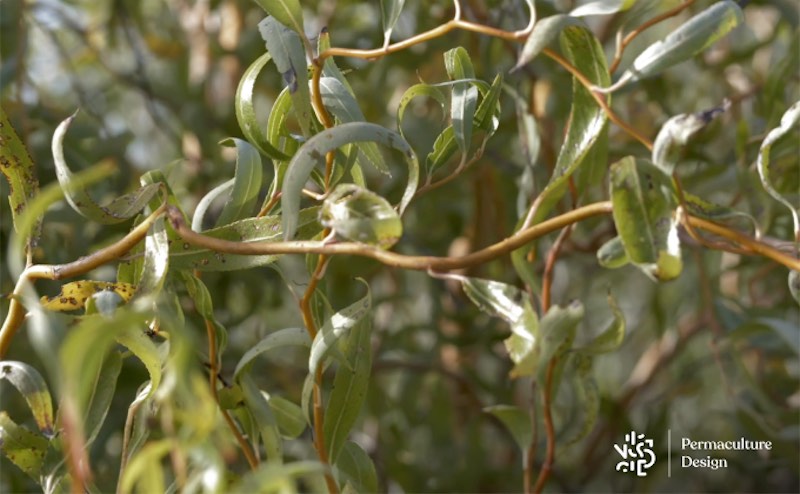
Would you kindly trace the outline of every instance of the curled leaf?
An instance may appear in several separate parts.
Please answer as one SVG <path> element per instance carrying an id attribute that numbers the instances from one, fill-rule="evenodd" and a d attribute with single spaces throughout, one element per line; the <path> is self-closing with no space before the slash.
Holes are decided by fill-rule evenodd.
<path id="1" fill-rule="evenodd" d="M 769 132 L 762 143 L 757 160 L 757 166 L 763 187 L 773 198 L 787 207 L 791 212 L 794 226 L 795 240 L 800 242 L 800 209 L 787 200 L 784 196 L 777 192 L 773 186 L 770 174 L 770 153 L 772 145 L 779 139 L 789 132 L 800 122 L 800 101 L 798 101 L 785 112 L 781 119 L 780 125 Z"/>
<path id="2" fill-rule="evenodd" d="M 320 211 L 320 222 L 326 227 L 331 229 L 339 236 L 349 240 L 371 244 L 386 249 L 395 244 L 402 234 L 402 223 L 398 214 L 384 198 L 370 191 L 353 184 L 339 184 L 326 199 Z"/>
<path id="3" fill-rule="evenodd" d="M 712 121 L 718 115 L 726 111 L 731 103 L 726 99 L 722 106 L 695 113 L 678 115 L 671 118 L 662 126 L 655 140 L 652 152 L 652 162 L 667 175 L 672 175 L 681 150 L 692 136 Z"/>

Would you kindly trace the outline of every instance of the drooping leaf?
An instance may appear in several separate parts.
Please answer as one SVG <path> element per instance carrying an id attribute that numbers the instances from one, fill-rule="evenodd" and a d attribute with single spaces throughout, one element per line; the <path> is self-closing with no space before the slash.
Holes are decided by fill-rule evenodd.
<path id="1" fill-rule="evenodd" d="M 367 317 L 361 319 L 349 333 L 347 349 L 345 356 L 349 365 L 339 365 L 334 380 L 333 386 L 325 413 L 324 432 L 325 442 L 330 460 L 335 463 L 352 427 L 355 423 L 365 400 L 371 371 L 372 359 L 370 338 L 371 334 L 371 319 Z"/>
<path id="2" fill-rule="evenodd" d="M 335 349 L 340 339 L 344 337 L 363 320 L 369 316 L 371 305 L 371 293 L 367 284 L 363 280 L 359 279 L 367 289 L 367 294 L 362 298 L 334 314 L 318 331 L 312 343 L 309 358 L 309 374 L 314 375 L 318 368 L 329 354 Z"/>
<path id="3" fill-rule="evenodd" d="M 775 190 L 772 184 L 774 180 L 770 173 L 770 153 L 772 145 L 779 139 L 791 131 L 800 121 L 800 100 L 789 108 L 783 115 L 779 126 L 770 131 L 762 143 L 757 160 L 757 166 L 763 187 L 773 198 L 787 207 L 791 212 L 793 220 L 795 237 L 795 242 L 800 242 L 800 206 L 794 205 L 783 196 Z"/>
<path id="4" fill-rule="evenodd" d="M 651 45 L 640 54 L 634 61 L 632 65 L 609 90 L 614 90 L 628 83 L 655 75 L 672 66 L 689 59 L 706 49 L 745 20 L 740 6 L 734 0 L 722 0 L 715 3 L 690 19 L 668 35 L 662 40 Z"/>
<path id="5" fill-rule="evenodd" d="M 530 445 L 533 437 L 530 414 L 517 406 L 505 405 L 495 405 L 493 406 L 485 407 L 483 411 L 491 414 L 498 418 L 505 426 L 522 452 L 526 452 Z"/>
<path id="6" fill-rule="evenodd" d="M 113 400 L 119 375 L 122 368 L 122 358 L 120 352 L 112 351 L 106 356 L 95 377 L 93 390 L 89 400 L 84 418 L 84 426 L 86 433 L 86 444 L 91 444 L 98 435 L 103 425 Z"/>
<path id="7" fill-rule="evenodd" d="M 223 142 L 234 142 L 237 152 L 236 168 L 233 187 L 229 197 L 215 226 L 222 226 L 243 218 L 251 216 L 262 184 L 262 165 L 260 156 L 254 147 L 240 139 L 232 138 Z"/>
<path id="8" fill-rule="evenodd" d="M 255 0 L 268 14 L 272 16 L 285 26 L 290 28 L 299 35 L 304 36 L 304 26 L 302 9 L 299 0 Z"/>
<path id="9" fill-rule="evenodd" d="M 170 265 L 175 269 L 196 269 L 202 271 L 227 271 L 244 269 L 271 264 L 277 259 L 277 255 L 257 255 L 251 256 L 220 253 L 197 247 L 179 239 L 170 243 Z M 217 228 L 202 232 L 210 237 L 233 241 L 262 242 L 278 241 L 282 240 L 283 234 L 280 215 L 248 218 Z M 321 231 L 322 227 L 318 221 L 319 207 L 314 207 L 299 211 L 297 239 L 311 239 Z"/>
<path id="10" fill-rule="evenodd" d="M 227 194 L 230 198 L 236 179 L 232 178 L 215 187 L 203 196 L 196 206 L 192 219 L 191 229 L 196 232 L 201 232 L 204 228 L 206 214 L 217 199 Z"/>
<path id="11" fill-rule="evenodd" d="M 131 283 L 94 281 L 90 280 L 82 280 L 80 281 L 70 282 L 63 285 L 58 295 L 51 297 L 42 297 L 40 301 L 43 308 L 56 311 L 69 311 L 83 309 L 87 300 L 98 292 L 107 291 L 113 292 L 119 295 L 126 303 L 132 296 L 136 288 Z"/>
<path id="12" fill-rule="evenodd" d="M 569 15 L 576 17 L 613 14 L 617 12 L 628 10 L 636 3 L 636 0 L 594 0 L 580 5 L 572 10 Z"/>
<path id="13" fill-rule="evenodd" d="M 40 373 L 34 368 L 26 363 L 8 360 L 0 362 L 0 380 L 7 380 L 23 395 L 41 433 L 47 437 L 52 437 L 54 431 L 53 412 L 51 396 L 47 385 Z"/>
<path id="14" fill-rule="evenodd" d="M 655 140 L 652 152 L 652 160 L 654 164 L 668 175 L 672 174 L 680 156 L 680 152 L 690 138 L 709 123 L 718 115 L 725 111 L 730 104 L 727 100 L 724 105 L 707 110 L 690 114 L 683 114 L 672 117 L 662 126 Z"/>
<path id="15" fill-rule="evenodd" d="M 569 355 L 567 364 L 569 368 L 567 372 L 571 379 L 576 399 L 576 404 L 581 416 L 581 421 L 577 431 L 564 441 L 564 447 L 568 448 L 586 437 L 595 426 L 600 409 L 600 395 L 592 370 L 593 358 L 582 352 L 578 352 Z"/>
<path id="16" fill-rule="evenodd" d="M 384 42 L 383 47 L 385 48 L 389 45 L 391 38 L 391 34 L 403 8 L 405 0 L 382 0 L 380 1 L 382 25 L 384 34 Z"/>
<path id="17" fill-rule="evenodd" d="M 322 225 L 334 231 L 338 236 L 352 241 L 365 243 L 387 249 L 396 243 L 402 235 L 402 223 L 397 213 L 384 198 L 368 190 L 353 184 L 339 184 L 326 198 L 320 211 L 320 221 Z"/>
<path id="18" fill-rule="evenodd" d="M 267 456 L 268 463 L 281 463 L 283 460 L 283 447 L 277 422 L 271 408 L 262 394 L 249 374 L 244 373 L 239 375 L 238 380 L 242 390 L 246 407 L 256 422 Z"/>
<path id="19" fill-rule="evenodd" d="M 313 136 L 300 148 L 290 163 L 284 180 L 281 201 L 284 238 L 288 240 L 294 237 L 297 227 L 301 191 L 315 166 L 323 162 L 326 153 L 346 144 L 357 142 L 374 141 L 398 150 L 403 154 L 409 165 L 409 179 L 404 193 L 399 205 L 399 212 L 402 213 L 415 194 L 419 177 L 419 165 L 415 154 L 406 141 L 397 133 L 377 125 L 364 122 L 351 122 L 327 129 Z"/>
<path id="20" fill-rule="evenodd" d="M 301 36 L 302 28 L 294 32 L 285 26 L 278 17 L 268 17 L 259 23 L 259 30 L 269 52 L 272 56 L 278 71 L 282 74 L 284 81 L 287 85 L 292 100 L 294 111 L 303 133 L 307 137 L 312 135 L 312 110 L 308 80 L 306 57 Z"/>
<path id="21" fill-rule="evenodd" d="M 453 85 L 451 101 L 451 119 L 455 138 L 462 155 L 466 154 L 470 146 L 472 135 L 472 126 L 478 99 L 478 90 L 467 82 L 460 82 Z M 473 79 L 475 75 L 471 60 L 466 50 L 462 46 L 446 51 L 444 57 L 446 70 L 451 80 Z"/>
<path id="22" fill-rule="evenodd" d="M 367 493 L 379 491 L 377 473 L 371 458 L 357 443 L 351 441 L 347 441 L 342 448 L 337 459 L 335 466 L 335 471 L 340 484 L 344 484 L 346 480 L 353 488 L 357 492 L 362 492 Z"/>
<path id="23" fill-rule="evenodd" d="M 577 329 L 584 316 L 584 306 L 578 301 L 574 301 L 565 308 L 554 304 L 541 319 L 539 323 L 540 335 L 540 352 L 537 364 L 537 374 L 541 375 L 543 371 L 552 358 L 559 357 L 571 349 Z M 552 388 L 554 393 L 558 388 L 558 383 L 554 380 Z"/>
<path id="24" fill-rule="evenodd" d="M 102 224 L 113 224 L 128 220 L 141 211 L 155 195 L 160 187 L 154 184 L 144 186 L 131 193 L 118 197 L 106 206 L 100 206 L 91 198 L 86 190 L 81 187 L 77 188 L 68 187 L 73 178 L 72 174 L 64 158 L 63 147 L 63 139 L 70 124 L 75 117 L 76 113 L 65 119 L 57 128 L 52 139 L 52 149 L 57 178 L 65 192 L 66 200 L 76 212 L 87 218 Z"/>
<path id="25" fill-rule="evenodd" d="M 307 331 L 303 328 L 286 328 L 271 333 L 262 339 L 254 346 L 247 351 L 241 358 L 237 364 L 234 373 L 234 377 L 238 377 L 241 374 L 247 372 L 252 365 L 256 357 L 268 351 L 283 348 L 289 346 L 311 347 L 311 341 Z"/>
<path id="26" fill-rule="evenodd" d="M 580 352 L 587 355 L 592 355 L 612 352 L 618 349 L 621 345 L 625 336 L 625 320 L 622 312 L 613 296 L 609 293 L 607 299 L 613 315 L 613 320 L 609 323 L 608 327 L 599 334 L 591 341 L 586 345 L 580 349 Z"/>
<path id="27" fill-rule="evenodd" d="M 583 21 L 570 15 L 558 14 L 537 21 L 531 33 L 527 39 L 516 64 L 513 70 L 517 70 L 531 61 L 560 34 L 562 30 L 569 26 L 586 26 Z"/>
<path id="28" fill-rule="evenodd" d="M 664 281 L 678 277 L 682 268 L 680 242 L 678 236 L 678 225 L 673 215 L 673 207 L 671 199 L 671 181 L 663 172 L 647 161 L 626 157 L 612 165 L 610 184 L 614 222 L 629 259 L 653 279 Z"/>
<path id="29" fill-rule="evenodd" d="M 274 160 L 289 160 L 288 156 L 278 149 L 267 139 L 265 130 L 260 127 L 256 115 L 254 104 L 254 91 L 255 83 L 261 71 L 272 58 L 269 53 L 264 53 L 249 66 L 240 79 L 234 102 L 235 111 L 238 123 L 245 137 L 263 154 Z"/>
<path id="30" fill-rule="evenodd" d="M 48 440 L 43 436 L 16 424 L 5 411 L 0 411 L 0 450 L 5 457 L 32 479 L 39 482 L 41 472 L 48 446 Z"/>
<path id="31" fill-rule="evenodd" d="M 125 347 L 139 359 L 148 371 L 152 391 L 157 390 L 160 384 L 162 376 L 162 356 L 159 348 L 140 326 L 131 326 L 123 327 L 118 333 L 115 340 L 120 344 Z"/>
<path id="32" fill-rule="evenodd" d="M 8 199 L 12 214 L 12 220 L 15 230 L 26 237 L 30 234 L 29 245 L 35 245 L 40 233 L 41 224 L 38 215 L 34 225 L 29 231 L 22 232 L 19 223 L 19 218 L 37 194 L 39 187 L 38 179 L 35 172 L 34 164 L 26 147 L 17 134 L 6 114 L 5 110 L 0 105 L 0 172 L 2 172 L 9 184 L 9 195 Z"/>
<path id="33" fill-rule="evenodd" d="M 622 240 L 619 236 L 615 236 L 603 244 L 598 250 L 596 254 L 599 264 L 605 268 L 614 269 L 622 267 L 630 263 L 630 261 L 624 247 Z"/>

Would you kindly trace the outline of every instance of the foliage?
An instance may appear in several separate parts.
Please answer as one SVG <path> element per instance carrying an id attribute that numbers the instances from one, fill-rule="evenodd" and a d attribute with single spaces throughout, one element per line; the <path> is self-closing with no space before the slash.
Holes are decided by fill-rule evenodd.
<path id="1" fill-rule="evenodd" d="M 2 491 L 165 492 L 590 491 L 798 490 L 798 358 L 800 354 L 800 195 L 798 15 L 789 0 L 767 0 L 744 6 L 734 1 L 427 2 L 398 0 L 303 3 L 296 0 L 219 1 L 9 2 L 0 3 L 2 104 L 0 169 L 3 173 L 0 236 L 3 327 L 0 331 L 0 466 Z M 666 456 L 680 463 L 679 436 L 700 440 L 767 439 L 774 445 L 764 458 L 751 451 L 724 452 L 730 468 L 717 472 L 699 469 L 666 475 Z M 646 478 L 617 473 L 613 445 L 632 429 L 653 439 L 658 463 Z"/>

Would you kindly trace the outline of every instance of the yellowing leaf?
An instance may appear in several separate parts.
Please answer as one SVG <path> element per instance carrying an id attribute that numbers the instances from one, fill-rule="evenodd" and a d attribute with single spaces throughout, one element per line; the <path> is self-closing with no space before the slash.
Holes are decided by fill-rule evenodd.
<path id="1" fill-rule="evenodd" d="M 54 311 L 70 311 L 83 309 L 87 300 L 96 293 L 103 291 L 111 291 L 117 293 L 124 301 L 128 302 L 136 289 L 135 285 L 119 282 L 118 283 L 86 280 L 81 280 L 63 285 L 60 293 L 53 297 L 41 297 L 41 305 L 46 309 Z"/>

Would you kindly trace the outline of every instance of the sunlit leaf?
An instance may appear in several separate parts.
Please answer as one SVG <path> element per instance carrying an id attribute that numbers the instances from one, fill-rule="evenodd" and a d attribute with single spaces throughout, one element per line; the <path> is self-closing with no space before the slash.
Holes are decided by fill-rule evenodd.
<path id="1" fill-rule="evenodd" d="M 569 15 L 576 17 L 600 15 L 606 15 L 630 9 L 636 2 L 636 0 L 595 0 L 580 5 L 572 10 Z"/>
<path id="2" fill-rule="evenodd" d="M 298 478 L 305 478 L 309 476 L 320 476 L 327 470 L 324 465 L 315 461 L 300 461 L 280 465 L 269 463 L 264 463 L 257 469 L 242 476 L 241 480 L 229 490 L 233 494 L 244 494 L 261 493 L 270 494 L 274 493 L 287 494 L 301 492 L 297 487 L 296 482 Z"/>
<path id="3" fill-rule="evenodd" d="M 12 221 L 18 234 L 28 235 L 30 231 L 30 244 L 35 245 L 40 233 L 41 224 L 38 215 L 34 226 L 29 230 L 23 233 L 20 229 L 19 218 L 39 191 L 39 185 L 33 162 L 27 149 L 17 134 L 6 114 L 4 109 L 0 106 L 0 172 L 2 172 L 9 184 L 9 195 L 8 199 L 12 214 Z"/>
<path id="4" fill-rule="evenodd" d="M 116 336 L 116 341 L 130 351 L 143 363 L 149 374 L 152 391 L 157 390 L 161 381 L 162 373 L 162 357 L 159 348 L 141 327 L 142 326 L 130 325 L 120 330 Z"/>
<path id="5" fill-rule="evenodd" d="M 389 45 L 391 38 L 391 34 L 403 8 L 405 0 L 380 0 L 382 25 L 384 33 L 384 49 Z"/>
<path id="6" fill-rule="evenodd" d="M 722 113 L 730 104 L 727 100 L 724 105 L 704 111 L 688 114 L 677 115 L 667 120 L 661 128 L 655 140 L 652 152 L 652 162 L 667 175 L 671 176 L 680 157 L 680 153 L 690 138 L 709 123 L 718 115 Z"/>
<path id="7" fill-rule="evenodd" d="M 402 223 L 397 213 L 385 199 L 375 193 L 352 184 L 339 184 L 326 198 L 320 211 L 320 221 L 325 227 L 329 228 L 342 238 L 357 242 L 361 242 L 387 249 L 396 243 L 402 235 Z"/>
<path id="8" fill-rule="evenodd" d="M 240 79 L 234 102 L 235 113 L 240 127 L 245 137 L 263 154 L 274 160 L 288 160 L 289 156 L 280 151 L 267 139 L 265 130 L 261 128 L 258 122 L 254 106 L 254 91 L 255 83 L 261 71 L 271 59 L 270 53 L 264 53 L 249 66 Z"/>
<path id="9" fill-rule="evenodd" d="M 5 411 L 0 411 L 0 450 L 4 456 L 32 479 L 39 482 L 41 472 L 48 446 L 48 440 L 43 436 L 18 425 L 13 421 Z"/>
<path id="10" fill-rule="evenodd" d="M 570 15 L 558 14 L 537 21 L 531 33 L 527 39 L 516 64 L 513 70 L 517 70 L 531 61 L 561 33 L 566 27 L 575 25 L 582 26 L 586 26 L 583 21 Z"/>
<path id="11" fill-rule="evenodd" d="M 478 96 L 478 90 L 467 82 L 459 82 L 453 86 L 451 101 L 451 119 L 456 141 L 462 154 L 466 154 L 471 144 L 473 120 L 477 106 Z M 471 60 L 466 50 L 462 46 L 447 51 L 444 55 L 445 67 L 451 80 L 473 79 L 475 75 Z"/>
<path id="12" fill-rule="evenodd" d="M 626 157 L 612 165 L 610 185 L 614 222 L 629 259 L 653 279 L 664 281 L 672 279 L 679 275 L 682 268 L 680 241 L 678 237 L 678 224 L 674 217 L 671 195 L 671 182 L 663 172 L 647 161 Z"/>
<path id="13" fill-rule="evenodd" d="M 166 492 L 164 473 L 164 469 L 162 465 L 162 460 L 174 447 L 174 441 L 167 439 L 162 439 L 157 441 L 149 442 L 136 455 L 132 457 L 120 481 L 120 492 L 134 492 L 134 486 L 137 493 L 143 493 Z"/>
<path id="14" fill-rule="evenodd" d="M 324 432 L 325 442 L 330 460 L 335 463 L 346 440 L 361 411 L 361 407 L 365 400 L 371 371 L 372 355 L 370 339 L 371 333 L 371 319 L 367 317 L 361 319 L 349 333 L 347 349 L 345 356 L 349 365 L 340 365 L 337 370 L 325 413 Z"/>
<path id="15" fill-rule="evenodd" d="M 313 375 L 329 354 L 334 350 L 340 339 L 346 336 L 360 322 L 369 316 L 372 302 L 369 286 L 363 280 L 359 279 L 367 289 L 367 294 L 362 298 L 334 314 L 318 331 L 312 343 L 309 358 L 309 373 Z"/>
<path id="16" fill-rule="evenodd" d="M 145 247 L 143 253 L 143 263 L 141 276 L 137 283 L 136 290 L 134 294 L 135 299 L 154 295 L 160 292 L 165 281 L 169 262 L 169 241 L 164 224 L 164 220 L 162 216 L 156 220 L 145 238 Z"/>
<path id="17" fill-rule="evenodd" d="M 800 271 L 793 270 L 789 272 L 788 279 L 788 284 L 790 292 L 795 300 L 800 304 Z"/>
<path id="18" fill-rule="evenodd" d="M 500 96 L 502 92 L 503 80 L 502 74 L 497 74 L 490 87 L 488 92 L 482 95 L 483 97 L 475 113 L 475 123 L 477 127 L 487 132 L 491 136 L 499 127 L 499 119 L 501 111 L 500 103 Z"/>
<path id="19" fill-rule="evenodd" d="M 403 94 L 398 105 L 397 114 L 397 125 L 401 133 L 405 136 L 402 124 L 405 111 L 407 107 L 416 97 L 425 96 L 432 98 L 438 103 L 443 110 L 447 101 L 445 93 L 440 89 L 438 85 L 419 83 L 408 88 Z"/>
<path id="20" fill-rule="evenodd" d="M 599 264 L 605 268 L 614 269 L 622 267 L 630 263 L 630 261 L 624 247 L 622 240 L 619 236 L 615 236 L 603 244 L 597 251 L 596 256 Z"/>
<path id="21" fill-rule="evenodd" d="M 800 206 L 794 205 L 774 189 L 773 185 L 774 177 L 771 176 L 770 163 L 770 153 L 772 145 L 782 137 L 791 131 L 800 121 L 800 100 L 789 108 L 782 116 L 780 125 L 769 132 L 762 143 L 757 160 L 757 166 L 763 187 L 773 198 L 787 207 L 791 212 L 794 224 L 795 241 L 800 241 Z"/>
<path id="22" fill-rule="evenodd" d="M 98 292 L 107 291 L 113 292 L 120 296 L 126 303 L 131 298 L 136 288 L 133 284 L 118 282 L 119 283 L 87 280 L 82 280 L 64 284 L 61 289 L 58 295 L 51 297 L 42 297 L 40 302 L 45 309 L 57 311 L 69 311 L 83 309 L 85 304 L 88 299 Z"/>
<path id="23" fill-rule="evenodd" d="M 312 110 L 308 80 L 306 57 L 301 37 L 297 34 L 302 32 L 302 26 L 294 32 L 286 27 L 278 17 L 268 17 L 259 23 L 259 30 L 269 52 L 272 56 L 278 71 L 282 74 L 284 81 L 287 85 L 292 100 L 294 111 L 304 135 L 308 137 L 312 134 Z"/>
<path id="24" fill-rule="evenodd" d="M 65 161 L 63 151 L 63 139 L 70 124 L 77 114 L 73 114 L 62 122 L 55 131 L 52 142 L 52 149 L 58 181 L 65 190 L 65 196 L 67 201 L 74 210 L 85 217 L 102 224 L 114 224 L 130 219 L 141 211 L 155 195 L 160 187 L 154 184 L 144 186 L 131 193 L 118 197 L 106 206 L 99 206 L 89 195 L 85 189 L 68 187 L 73 178 L 72 173 Z"/>
<path id="25" fill-rule="evenodd" d="M 507 405 L 495 405 L 493 406 L 485 407 L 483 411 L 491 414 L 498 418 L 505 426 L 522 452 L 527 451 L 532 441 L 533 436 L 530 416 L 529 412 L 525 411 L 518 407 Z"/>
<path id="26" fill-rule="evenodd" d="M 228 271 L 244 269 L 271 264 L 277 259 L 277 255 L 257 255 L 251 256 L 220 253 L 203 248 L 197 247 L 179 239 L 170 243 L 170 265 L 175 269 L 197 269 L 203 271 Z M 259 242 L 281 241 L 283 237 L 283 231 L 281 227 L 281 215 L 248 218 L 217 228 L 204 231 L 203 234 L 210 237 L 234 241 Z M 322 227 L 318 221 L 319 207 L 312 207 L 299 212 L 297 239 L 311 239 L 321 231 Z"/>
<path id="27" fill-rule="evenodd" d="M 340 484 L 344 484 L 346 479 L 356 492 L 366 493 L 379 492 L 377 472 L 370 456 L 356 443 L 351 441 L 347 441 L 342 448 L 336 461 L 335 468 Z"/>
<path id="28" fill-rule="evenodd" d="M 47 385 L 40 373 L 34 367 L 22 362 L 8 360 L 0 362 L 0 380 L 7 380 L 23 395 L 41 433 L 48 437 L 52 436 L 54 432 L 53 412 L 51 396 Z"/>
<path id="29" fill-rule="evenodd" d="M 283 447 L 277 422 L 271 408 L 262 394 L 249 374 L 244 373 L 239 375 L 237 380 L 242 389 L 245 405 L 257 424 L 267 456 L 267 461 L 271 463 L 281 463 L 283 460 Z"/>
<path id="30" fill-rule="evenodd" d="M 723 0 L 715 3 L 690 19 L 668 35 L 663 40 L 655 42 L 642 52 L 634 61 L 630 69 L 626 71 L 612 89 L 616 89 L 627 83 L 635 81 L 655 75 L 672 66 L 689 59 L 707 48 L 724 36 L 744 20 L 744 16 L 740 6 L 734 0 Z"/>
<path id="31" fill-rule="evenodd" d="M 228 200 L 224 206 L 216 225 L 221 226 L 243 218 L 251 216 L 262 184 L 262 165 L 260 156 L 254 147 L 240 139 L 232 138 L 222 142 L 234 142 L 237 152 L 236 168 L 233 187 Z"/>
<path id="32" fill-rule="evenodd" d="M 409 179 L 399 206 L 399 212 L 402 213 L 415 194 L 419 177 L 419 165 L 415 154 L 406 141 L 397 133 L 377 125 L 364 122 L 351 122 L 327 129 L 310 138 L 298 151 L 290 163 L 284 181 L 281 202 L 283 212 L 282 219 L 284 238 L 288 240 L 293 238 L 297 228 L 301 191 L 315 166 L 323 162 L 326 153 L 346 144 L 367 141 L 374 141 L 398 150 L 403 154 L 409 165 Z"/>
<path id="33" fill-rule="evenodd" d="M 625 320 L 622 312 L 613 296 L 609 293 L 607 299 L 613 315 L 613 320 L 609 323 L 608 327 L 599 334 L 591 341 L 580 349 L 581 353 L 588 355 L 607 353 L 617 350 L 621 345 L 625 336 Z"/>
<path id="34" fill-rule="evenodd" d="M 303 12 L 299 0 L 255 0 L 257 4 L 263 8 L 267 13 L 275 18 L 282 24 L 289 27 L 296 33 L 304 36 Z"/>
<path id="35" fill-rule="evenodd" d="M 255 358 L 264 353 L 271 350 L 280 349 L 291 346 L 311 347 L 311 341 L 307 331 L 303 328 L 286 328 L 271 333 L 262 339 L 254 346 L 245 352 L 237 364 L 233 375 L 237 377 L 242 373 L 247 371 L 252 365 Z"/>
<path id="36" fill-rule="evenodd" d="M 426 162 L 426 167 L 428 175 L 430 175 L 439 168 L 449 161 L 458 149 L 458 144 L 455 135 L 455 130 L 453 126 L 449 125 L 441 132 L 434 142 L 431 152 L 427 155 Z"/>

